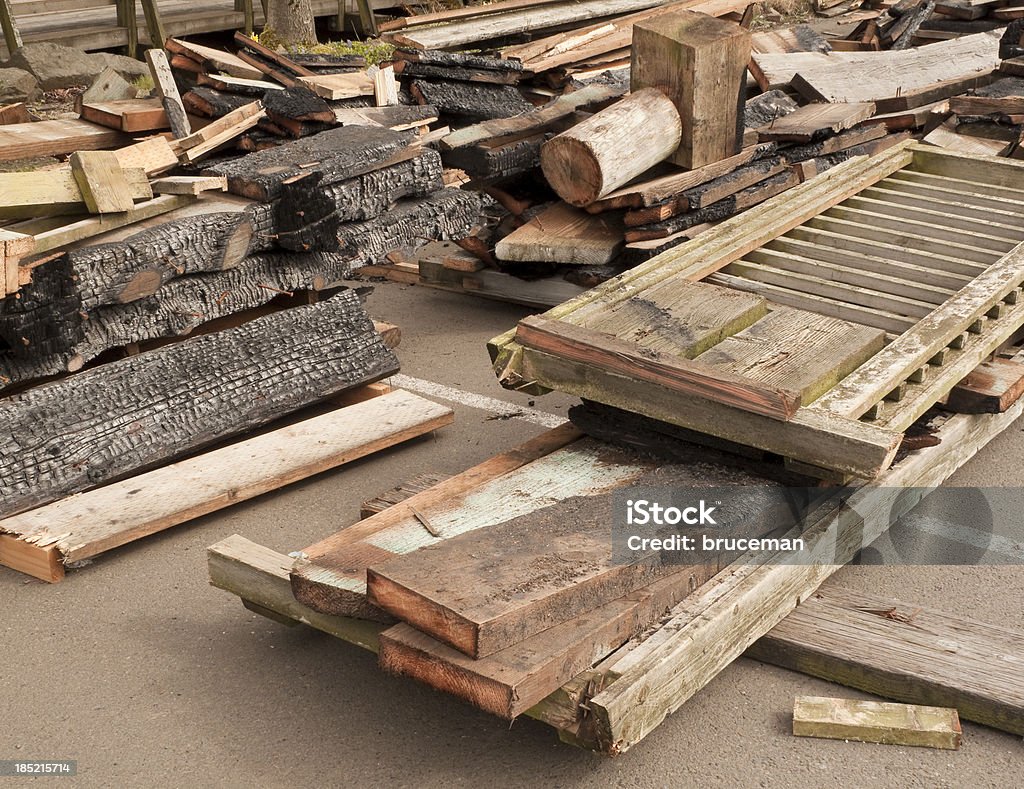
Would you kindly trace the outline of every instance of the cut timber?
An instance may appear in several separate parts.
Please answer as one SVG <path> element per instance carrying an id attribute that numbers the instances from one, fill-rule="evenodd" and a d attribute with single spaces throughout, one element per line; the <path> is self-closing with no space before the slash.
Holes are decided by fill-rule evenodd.
<path id="1" fill-rule="evenodd" d="M 221 71 L 233 77 L 244 79 L 259 80 L 264 73 L 229 52 L 219 49 L 207 47 L 196 43 L 172 38 L 167 40 L 166 45 L 168 50 L 176 54 L 181 54 L 192 59 L 209 71 Z"/>
<path id="2" fill-rule="evenodd" d="M 775 143 L 767 143 L 746 148 L 736 155 L 712 164 L 692 170 L 675 172 L 627 185 L 610 193 L 600 200 L 587 206 L 587 210 L 593 213 L 613 209 L 650 207 L 671 199 L 684 192 L 721 177 L 727 176 L 739 168 L 756 160 L 772 155 L 776 148 Z"/>
<path id="3" fill-rule="evenodd" d="M 219 176 L 170 176 L 157 179 L 151 182 L 152 191 L 157 194 L 175 194 L 198 195 L 207 191 L 227 191 L 227 179 Z"/>
<path id="4" fill-rule="evenodd" d="M 885 332 L 800 310 L 777 308 L 747 328 L 727 337 L 696 358 L 697 362 L 759 381 L 799 392 L 804 405 L 813 401 L 881 349 L 885 338 Z"/>
<path id="5" fill-rule="evenodd" d="M 45 387 L 32 389 L 8 399 L 2 417 L 10 426 L 0 447 L 0 465 L 6 485 L 0 513 L 11 515 L 76 493 L 243 431 L 344 390 L 372 382 L 398 370 L 395 355 L 384 346 L 353 291 L 345 291 L 328 301 L 271 315 L 231 329 L 104 365 Z M 130 432 L 110 425 L 127 419 L 134 425 Z M 325 359 L 322 349 L 329 346 L 338 349 Z"/>
<path id="6" fill-rule="evenodd" d="M 946 404 L 947 408 L 958 413 L 1001 413 L 1007 410 L 1019 400 L 1024 392 L 1024 365 L 1016 361 L 997 358 L 978 365 L 969 375 L 950 391 Z"/>
<path id="7" fill-rule="evenodd" d="M 191 132 L 191 125 L 186 112 L 165 52 L 160 48 L 151 48 L 146 50 L 145 57 L 155 84 L 155 89 L 162 102 L 170 128 L 176 138 L 187 137 Z"/>
<path id="8" fill-rule="evenodd" d="M 127 170 L 131 168 L 140 168 L 149 176 L 158 174 L 174 168 L 178 163 L 177 157 L 168 140 L 161 136 L 156 136 L 131 145 L 121 148 L 114 152 L 121 167 Z"/>
<path id="9" fill-rule="evenodd" d="M 1024 672 L 1020 671 L 1024 653 L 1024 633 L 957 616 L 936 609 L 830 586 L 812 595 L 746 651 L 750 657 L 898 701 L 956 708 L 961 718 L 1024 736 Z"/>
<path id="10" fill-rule="evenodd" d="M 84 203 L 91 213 L 110 213 L 123 212 L 132 208 L 134 204 L 133 189 L 120 165 L 115 153 L 107 151 L 86 151 L 73 154 L 70 159 L 71 170 L 81 191 Z"/>
<path id="11" fill-rule="evenodd" d="M 0 530 L 29 545 L 55 549 L 64 563 L 75 562 L 101 554 L 123 544 L 305 479 L 452 423 L 452 410 L 404 391 L 397 390 L 314 417 L 86 493 L 82 493 L 1 521 Z"/>
<path id="12" fill-rule="evenodd" d="M 325 613 L 380 618 L 382 613 L 366 601 L 366 570 L 370 565 L 381 566 L 388 557 L 400 556 L 441 540 L 533 511 L 554 501 L 576 496 L 592 495 L 629 482 L 648 470 L 648 464 L 606 463 L 605 458 L 621 458 L 621 454 L 596 442 L 582 441 L 549 462 L 545 457 L 578 439 L 581 433 L 568 424 L 548 432 L 363 521 L 355 524 L 302 551 L 305 558 L 297 561 L 291 573 L 292 590 L 299 601 Z M 531 482 L 541 472 L 545 481 L 538 486 Z M 443 537 L 438 537 L 424 526 L 424 520 Z M 495 511 L 492 503 L 500 501 L 500 511 Z"/>
<path id="13" fill-rule="evenodd" d="M 850 128 L 871 117 L 875 111 L 875 106 L 872 102 L 848 104 L 812 104 L 803 106 L 759 129 L 758 136 L 761 141 L 780 141 L 813 142 Z"/>
<path id="14" fill-rule="evenodd" d="M 601 265 L 613 260 L 623 245 L 622 227 L 611 218 L 594 216 L 564 203 L 556 203 L 498 242 L 494 252 L 499 259 L 508 261 L 547 262 L 580 265 Z"/>
<path id="15" fill-rule="evenodd" d="M 269 90 L 285 90 L 283 86 L 269 81 L 258 79 L 246 79 L 217 74 L 216 75 L 200 74 L 197 79 L 199 85 L 208 86 L 221 91 L 260 98 Z"/>
<path id="16" fill-rule="evenodd" d="M 0 162 L 33 157 L 66 155 L 79 151 L 87 151 L 114 148 L 132 141 L 121 132 L 82 120 L 50 120 L 27 123 L 22 123 L 0 126 Z"/>
<path id="17" fill-rule="evenodd" d="M 0 565 L 50 583 L 55 583 L 63 580 L 65 571 L 59 552 L 53 547 L 43 547 L 26 543 L 11 535 L 0 533 Z"/>
<path id="18" fill-rule="evenodd" d="M 239 596 L 246 608 L 287 625 L 305 624 L 373 652 L 377 652 L 378 634 L 385 626 L 371 621 L 321 614 L 295 600 L 289 587 L 288 572 L 293 562 L 290 557 L 254 543 L 236 534 L 229 537 L 208 548 L 208 569 L 211 585 Z"/>
<path id="19" fill-rule="evenodd" d="M 677 109 L 683 127 L 678 149 L 669 160 L 689 170 L 738 154 L 743 143 L 740 137 L 746 68 L 750 59 L 751 41 L 749 32 L 736 24 L 691 11 L 682 11 L 634 24 L 630 76 L 633 92 L 655 87 L 669 97 Z M 644 144 L 638 140 L 638 149 Z"/>
<path id="20" fill-rule="evenodd" d="M 633 92 L 627 97 L 550 140 L 541 147 L 541 166 L 549 184 L 569 204 L 581 207 L 600 199 L 656 164 L 670 157 L 679 147 L 682 131 L 679 114 L 673 102 L 657 89 L 649 88 Z"/>
<path id="21" fill-rule="evenodd" d="M 360 96 L 374 96 L 374 80 L 362 72 L 319 75 L 301 77 L 299 81 L 310 88 L 319 96 L 328 100 L 338 100 L 352 98 Z"/>
<path id="22" fill-rule="evenodd" d="M 909 109 L 956 95 L 982 83 L 999 65 L 999 30 L 992 33 L 980 33 L 932 45 L 905 50 L 873 53 L 859 53 L 859 58 L 869 58 L 838 66 L 827 65 L 801 69 L 793 79 L 793 86 L 808 100 L 840 103 L 874 102 L 879 112 L 886 113 Z"/>
<path id="23" fill-rule="evenodd" d="M 419 104 L 435 107 L 439 113 L 466 118 L 475 121 L 510 118 L 532 110 L 533 106 L 524 99 L 517 88 L 509 85 L 498 85 L 465 82 L 412 80 L 410 91 Z"/>
<path id="24" fill-rule="evenodd" d="M 566 25 L 600 16 L 609 16 L 643 10 L 658 5 L 657 0 L 582 0 L 578 2 L 534 9 L 514 10 L 473 19 L 457 20 L 445 24 L 386 33 L 382 37 L 399 45 L 424 50 L 463 48 L 467 45 L 520 33 Z"/>
<path id="25" fill-rule="evenodd" d="M 166 129 L 169 125 L 166 113 L 159 99 L 123 99 L 123 100 L 83 103 L 81 110 L 81 117 L 86 120 L 115 129 L 130 133 Z"/>
<path id="26" fill-rule="evenodd" d="M 256 125 L 266 114 L 261 102 L 255 101 L 239 107 L 185 138 L 175 141 L 175 150 L 182 151 L 182 158 L 188 162 L 194 162 L 226 143 L 232 141 L 240 134 Z"/>
<path id="27" fill-rule="evenodd" d="M 696 589 L 714 573 L 713 568 L 700 567 L 681 572 L 604 604 L 594 610 L 552 627 L 501 651 L 480 659 L 473 659 L 403 623 L 380 633 L 380 667 L 387 672 L 411 677 L 464 700 L 490 713 L 510 720 L 530 710 L 580 673 L 636 635 L 666 610 Z"/>
<path id="28" fill-rule="evenodd" d="M 956 709 L 857 700 L 802 696 L 795 700 L 793 715 L 793 735 L 898 745 L 929 747 L 953 750 L 959 749 L 962 733 Z"/>
<path id="29" fill-rule="evenodd" d="M 568 323 L 541 318 L 527 317 L 519 322 L 515 339 L 524 347 L 571 361 L 588 364 L 629 380 L 656 384 L 678 393 L 698 396 L 742 410 L 783 421 L 790 419 L 800 406 L 801 396 L 798 392 L 770 385 L 762 385 L 746 377 L 650 349 L 645 349 L 603 333 Z"/>
<path id="30" fill-rule="evenodd" d="M 71 166 L 65 165 L 52 169 L 26 172 L 0 173 L 0 218 L 28 218 L 67 214 L 80 214 L 88 211 L 83 194 Z M 132 168 L 123 170 L 130 198 L 140 200 L 152 199 L 153 194 L 148 179 L 141 169 Z"/>
<path id="31" fill-rule="evenodd" d="M 105 102 L 138 98 L 138 89 L 125 80 L 115 69 L 108 67 L 96 77 L 90 86 L 81 96 L 81 101 L 83 105 L 99 102 Z"/>
<path id="32" fill-rule="evenodd" d="M 4 125 L 28 123 L 33 121 L 24 102 L 16 102 L 18 103 L 0 105 L 0 126 Z"/>

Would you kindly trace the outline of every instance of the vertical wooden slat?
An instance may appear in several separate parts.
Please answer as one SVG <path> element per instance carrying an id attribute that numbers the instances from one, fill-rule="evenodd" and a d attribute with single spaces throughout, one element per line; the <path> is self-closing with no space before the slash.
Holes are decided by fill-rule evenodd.
<path id="1" fill-rule="evenodd" d="M 127 53 L 129 57 L 136 57 L 138 49 L 138 26 L 135 0 L 118 0 L 117 5 L 117 25 L 126 29 L 127 33 Z"/>
<path id="2" fill-rule="evenodd" d="M 141 0 L 151 45 L 157 48 L 163 49 L 168 36 L 163 26 L 158 7 L 157 0 Z"/>
<path id="3" fill-rule="evenodd" d="M 5 42 L 9 55 L 22 46 L 22 39 L 15 20 L 10 0 L 0 0 L 0 27 L 2 27 Z"/>
<path id="4" fill-rule="evenodd" d="M 234 0 L 234 10 L 243 12 L 244 16 L 244 29 L 247 35 L 252 35 L 254 28 L 254 12 L 252 0 Z"/>

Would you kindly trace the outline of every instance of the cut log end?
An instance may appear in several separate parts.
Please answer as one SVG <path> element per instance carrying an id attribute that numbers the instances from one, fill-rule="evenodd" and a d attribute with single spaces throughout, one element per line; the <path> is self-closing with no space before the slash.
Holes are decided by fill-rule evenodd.
<path id="1" fill-rule="evenodd" d="M 592 149 L 586 142 L 569 137 L 556 137 L 541 147 L 541 167 L 545 177 L 559 195 L 567 202 L 574 206 L 581 207 L 596 201 L 603 191 L 603 176 L 601 166 Z"/>

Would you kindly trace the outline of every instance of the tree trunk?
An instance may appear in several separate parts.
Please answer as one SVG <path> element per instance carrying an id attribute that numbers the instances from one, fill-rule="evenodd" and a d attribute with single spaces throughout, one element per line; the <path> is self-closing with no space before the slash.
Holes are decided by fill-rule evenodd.
<path id="1" fill-rule="evenodd" d="M 317 43 L 317 38 L 311 0 L 269 0 L 267 7 L 266 29 L 272 33 L 276 44 L 292 45 Z"/>

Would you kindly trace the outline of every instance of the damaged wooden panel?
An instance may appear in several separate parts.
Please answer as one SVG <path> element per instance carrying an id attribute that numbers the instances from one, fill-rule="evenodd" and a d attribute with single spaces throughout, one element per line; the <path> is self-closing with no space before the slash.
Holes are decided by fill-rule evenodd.
<path id="1" fill-rule="evenodd" d="M 1024 324 L 1020 295 L 1024 277 L 1019 262 L 1024 231 L 1017 218 L 1024 209 L 1017 162 L 948 155 L 935 149 L 903 144 L 872 158 L 855 157 L 736 220 L 728 221 L 537 318 L 524 319 L 518 330 L 492 341 L 496 370 L 507 385 L 560 390 L 816 465 L 865 477 L 876 476 L 893 459 L 894 440 Z M 783 384 L 756 382 L 760 396 L 741 402 L 736 372 L 745 369 L 756 379 L 766 367 L 781 376 L 805 326 L 795 324 L 761 348 L 739 344 L 756 329 L 742 328 L 692 362 L 708 375 L 699 387 L 680 388 L 679 369 L 671 371 L 637 339 L 622 338 L 616 312 L 637 299 L 650 301 L 655 309 L 686 283 L 700 279 L 772 302 L 773 321 L 783 321 L 784 307 L 810 312 L 851 332 L 848 344 L 836 339 Z M 765 392 L 804 405 L 772 425 Z M 731 378 L 716 387 L 710 359 L 724 363 Z M 685 393 L 685 409 L 673 404 L 671 392 Z"/>

